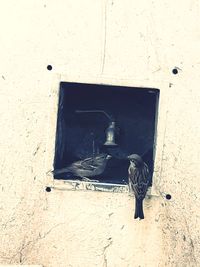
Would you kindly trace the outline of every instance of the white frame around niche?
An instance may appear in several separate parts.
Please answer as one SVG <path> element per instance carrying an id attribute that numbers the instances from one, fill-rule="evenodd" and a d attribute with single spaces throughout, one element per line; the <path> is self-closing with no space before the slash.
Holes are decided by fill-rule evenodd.
<path id="1" fill-rule="evenodd" d="M 49 116 L 48 121 L 48 128 L 46 148 L 45 170 L 46 176 L 46 186 L 58 190 L 87 190 L 109 192 L 115 192 L 119 193 L 128 192 L 128 185 L 88 182 L 76 180 L 58 180 L 53 178 L 51 171 L 53 167 L 55 144 L 56 132 L 57 116 L 60 82 L 72 82 L 93 84 L 110 85 L 134 87 L 140 88 L 159 89 L 160 91 L 157 119 L 157 127 L 155 131 L 154 151 L 156 151 L 154 159 L 154 171 L 152 179 L 153 183 L 148 192 L 149 195 L 157 196 L 160 195 L 158 190 L 161 177 L 165 135 L 166 131 L 167 115 L 168 91 L 170 86 L 168 82 L 166 82 L 155 80 L 136 80 L 128 78 L 126 79 L 117 79 L 112 77 L 100 76 L 93 76 L 88 77 L 84 76 L 69 76 L 64 74 L 52 73 L 51 86 L 49 89 L 49 108 L 48 112 Z"/>

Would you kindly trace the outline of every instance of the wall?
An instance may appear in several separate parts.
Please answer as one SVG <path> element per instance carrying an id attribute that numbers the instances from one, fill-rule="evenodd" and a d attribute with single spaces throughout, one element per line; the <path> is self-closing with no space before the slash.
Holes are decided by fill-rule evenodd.
<path id="1" fill-rule="evenodd" d="M 149 266 L 200 266 L 200 235 L 199 231 L 200 217 L 200 187 L 199 176 L 200 126 L 198 118 L 200 114 L 199 71 L 200 62 L 199 55 L 200 40 L 199 21 L 199 2 L 195 0 L 154 1 L 108 0 L 101 1 L 93 0 L 80 1 L 76 0 L 59 1 L 17 0 L 0 0 L 0 19 L 0 116 L 1 120 L 0 143 L 1 163 L 0 198 L 0 264 L 41 264 L 46 267 L 64 266 L 71 267 L 88 266 L 118 267 Z M 134 199 L 126 193 L 114 193 L 71 191 L 63 190 L 61 185 L 47 193 L 44 187 L 55 184 L 47 174 L 52 167 L 56 118 L 58 83 L 62 81 L 91 82 L 160 88 L 160 96 L 156 153 L 156 164 L 152 194 L 145 202 L 145 221 L 133 221 Z M 179 70 L 177 76 L 172 73 L 174 66 Z M 171 201 L 164 198 L 167 193 L 172 195 Z M 47 70 L 48 63 L 53 66 L 52 72 Z"/>

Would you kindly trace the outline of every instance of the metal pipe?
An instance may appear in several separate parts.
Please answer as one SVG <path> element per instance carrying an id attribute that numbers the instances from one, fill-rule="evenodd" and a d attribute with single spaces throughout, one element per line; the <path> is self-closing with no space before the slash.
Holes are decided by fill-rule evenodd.
<path id="1" fill-rule="evenodd" d="M 103 110 L 77 110 L 74 112 L 79 113 L 101 113 L 104 114 L 111 122 L 113 120 L 112 116 L 111 116 Z"/>

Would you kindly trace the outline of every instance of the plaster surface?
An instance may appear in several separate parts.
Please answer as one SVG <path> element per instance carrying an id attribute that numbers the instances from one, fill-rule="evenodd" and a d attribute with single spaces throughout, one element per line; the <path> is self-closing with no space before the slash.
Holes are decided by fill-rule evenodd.
<path id="1" fill-rule="evenodd" d="M 199 163 L 200 155 L 200 103 L 199 79 L 200 16 L 199 1 L 195 0 L 154 1 L 108 0 L 99 1 L 95 0 L 61 0 L 57 1 L 33 0 L 0 0 L 0 119 L 1 123 L 0 144 L 0 264 L 9 265 L 41 265 L 45 267 L 128 267 L 200 266 L 200 167 Z M 134 202 L 133 197 L 126 193 L 99 192 L 63 190 L 61 185 L 55 186 L 54 181 L 47 174 L 52 168 L 54 148 L 59 81 L 70 81 L 124 85 L 159 88 L 160 92 L 156 146 L 155 170 L 153 180 L 152 196 L 146 199 L 144 204 L 145 220 L 137 221 L 133 219 Z M 49 185 L 53 187 L 50 193 L 44 190 Z M 172 74 L 172 68 L 177 68 L 178 74 Z M 53 67 L 51 71 L 46 70 L 49 63 Z M 166 200 L 166 194 L 171 194 L 171 200 Z"/>

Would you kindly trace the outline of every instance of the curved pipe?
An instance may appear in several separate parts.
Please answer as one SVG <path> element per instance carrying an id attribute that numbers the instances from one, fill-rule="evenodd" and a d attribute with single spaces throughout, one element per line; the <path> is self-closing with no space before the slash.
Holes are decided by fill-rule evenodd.
<path id="1" fill-rule="evenodd" d="M 77 110 L 74 112 L 79 113 L 101 113 L 105 115 L 110 121 L 114 121 L 113 120 L 112 116 L 111 116 L 103 110 Z"/>

